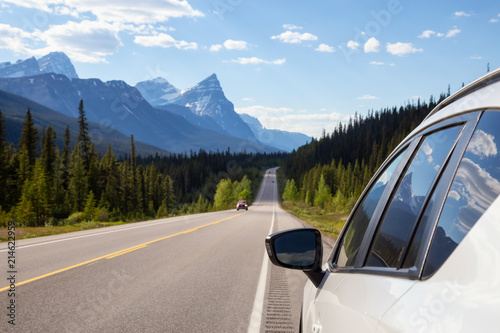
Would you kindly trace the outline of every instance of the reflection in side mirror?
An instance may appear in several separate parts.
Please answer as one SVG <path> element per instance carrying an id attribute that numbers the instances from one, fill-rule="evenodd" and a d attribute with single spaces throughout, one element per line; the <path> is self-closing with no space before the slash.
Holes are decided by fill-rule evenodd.
<path id="1" fill-rule="evenodd" d="M 287 233 L 276 238 L 274 242 L 274 253 L 277 259 L 280 263 L 291 267 L 289 268 L 309 269 L 314 265 L 316 245 L 316 233 L 312 230 L 303 230 L 305 231 Z"/>
<path id="2" fill-rule="evenodd" d="M 291 269 L 303 270 L 317 287 L 318 287 L 325 273 L 321 271 L 322 255 L 322 247 L 321 234 L 317 229 L 311 228 L 301 228 L 299 229 L 293 229 L 279 232 L 271 235 L 266 238 L 266 246 L 267 252 L 272 263 L 278 266 Z"/>

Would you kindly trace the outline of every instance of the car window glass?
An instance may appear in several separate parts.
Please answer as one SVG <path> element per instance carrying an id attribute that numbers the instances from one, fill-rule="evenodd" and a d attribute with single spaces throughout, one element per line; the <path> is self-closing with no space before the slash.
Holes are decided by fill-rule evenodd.
<path id="1" fill-rule="evenodd" d="M 388 267 L 398 267 L 418 219 L 419 214 L 431 189 L 431 187 L 439 173 L 457 139 L 462 126 L 456 126 L 429 135 L 425 138 L 407 170 L 402 178 L 389 207 L 377 232 L 366 263 L 367 266 Z"/>
<path id="2" fill-rule="evenodd" d="M 337 261 L 336 263 L 338 267 L 346 267 L 353 266 L 356 260 L 361 244 L 363 238 L 370 220 L 374 212 L 378 202 L 398 165 L 404 153 L 404 150 L 391 163 L 377 179 L 372 186 L 370 190 L 358 207 L 356 211 L 353 215 L 339 247 Z"/>
<path id="3" fill-rule="evenodd" d="M 466 151 L 462 159 L 448 194 L 435 231 L 424 269 L 424 276 L 428 276 L 437 270 L 449 256 L 481 216 L 500 193 L 500 156 L 499 152 L 500 132 L 500 112 L 487 112 L 482 117 L 469 143 Z"/>
<path id="4" fill-rule="evenodd" d="M 416 263 L 418 252 L 421 246 L 424 233 L 425 227 L 429 222 L 429 214 L 433 206 L 436 199 L 436 191 L 435 191 L 427 206 L 426 210 L 418 226 L 412 241 L 409 247 L 408 253 L 404 261 L 402 268 L 410 268 L 416 265 Z"/>

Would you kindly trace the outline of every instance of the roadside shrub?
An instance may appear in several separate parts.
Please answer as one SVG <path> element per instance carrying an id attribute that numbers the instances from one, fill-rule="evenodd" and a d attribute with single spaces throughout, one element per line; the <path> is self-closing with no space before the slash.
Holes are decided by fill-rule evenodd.
<path id="1" fill-rule="evenodd" d="M 108 222 L 110 219 L 110 213 L 107 208 L 103 207 L 99 208 L 97 208 L 95 212 L 95 216 L 94 220 L 98 221 L 99 222 Z"/>
<path id="2" fill-rule="evenodd" d="M 85 216 L 83 212 L 76 212 L 72 214 L 66 219 L 66 224 L 68 225 L 72 225 L 83 222 L 85 218 Z"/>

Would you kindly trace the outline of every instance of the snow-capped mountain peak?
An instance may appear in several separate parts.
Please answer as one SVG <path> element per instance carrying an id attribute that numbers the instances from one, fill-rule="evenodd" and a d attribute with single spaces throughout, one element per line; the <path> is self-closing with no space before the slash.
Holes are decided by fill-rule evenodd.
<path id="1" fill-rule="evenodd" d="M 13 64 L 9 62 L 0 64 L 0 77 L 12 78 L 21 77 L 33 76 L 48 73 L 62 74 L 70 78 L 78 78 L 78 76 L 73 65 L 67 55 L 61 52 L 52 52 L 38 59 L 38 60 L 33 57 L 23 60 L 19 60 Z"/>
<path id="2" fill-rule="evenodd" d="M 204 92 L 215 91 L 222 92 L 222 88 L 218 79 L 215 73 L 214 73 L 194 86 L 183 91 L 180 93 L 183 94 L 191 91 Z"/>
<path id="3" fill-rule="evenodd" d="M 179 96 L 181 92 L 164 78 L 158 77 L 152 80 L 144 81 L 137 83 L 135 87 L 138 89 L 141 94 L 151 105 L 156 106 L 167 104 Z"/>
<path id="4" fill-rule="evenodd" d="M 41 74 L 42 73 L 55 73 L 64 75 L 70 78 L 78 78 L 78 75 L 69 57 L 65 53 L 61 52 L 52 52 L 43 57 L 38 59 Z"/>

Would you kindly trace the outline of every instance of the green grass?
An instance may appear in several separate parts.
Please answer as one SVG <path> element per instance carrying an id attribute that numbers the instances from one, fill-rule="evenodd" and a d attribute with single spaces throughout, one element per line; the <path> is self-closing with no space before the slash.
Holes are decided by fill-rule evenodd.
<path id="1" fill-rule="evenodd" d="M 336 240 L 338 237 L 347 219 L 348 215 L 346 214 L 338 214 L 330 212 L 326 212 L 316 207 L 310 207 L 302 203 L 298 203 L 282 202 L 282 208 L 288 212 L 303 220 L 313 227 L 327 234 Z"/>

